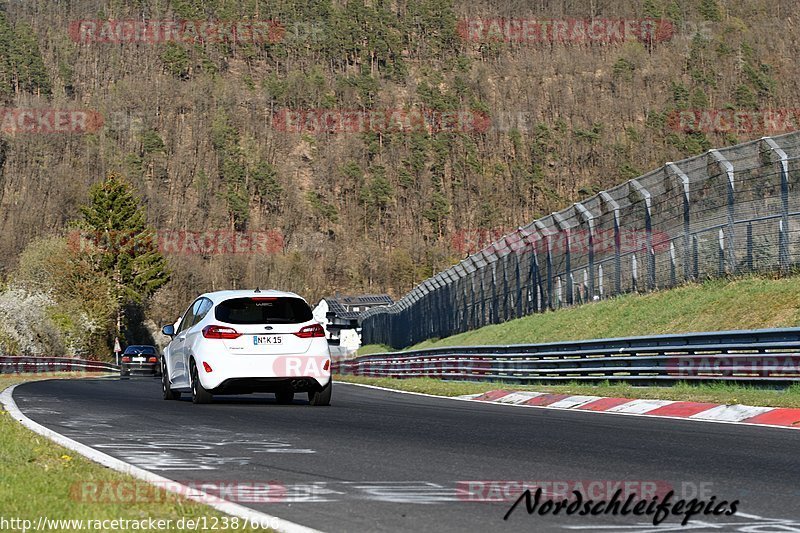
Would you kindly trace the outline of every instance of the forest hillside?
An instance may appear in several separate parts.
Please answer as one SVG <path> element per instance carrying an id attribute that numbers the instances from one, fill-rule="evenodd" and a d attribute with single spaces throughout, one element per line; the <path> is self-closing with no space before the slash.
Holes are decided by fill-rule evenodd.
<path id="1" fill-rule="evenodd" d="M 147 223 L 160 235 L 237 234 L 268 241 L 233 253 L 176 246 L 165 251 L 172 276 L 150 301 L 147 312 L 155 322 L 173 320 L 195 294 L 213 288 L 274 286 L 299 292 L 311 301 L 333 292 L 388 292 L 396 296 L 500 234 L 658 166 L 717 147 L 797 128 L 792 121 L 731 127 L 711 121 L 688 127 L 679 112 L 793 110 L 800 95 L 800 34 L 794 1 L 628 0 L 493 2 L 450 0 L 184 0 L 90 1 L 10 0 L 0 4 L 0 97 L 4 113 L 0 143 L 0 277 L 13 275 L 23 250 L 39 239 L 69 235 L 92 186 L 113 172 L 128 181 L 146 208 Z M 110 21 L 172 21 L 177 20 L 239 24 L 265 31 L 235 38 L 185 38 L 208 27 L 181 28 L 182 38 L 125 38 Z M 83 110 L 81 132 L 26 131 L 18 127 L 13 110 Z M 634 31 L 605 38 L 581 38 L 581 21 L 652 21 L 655 32 Z M 565 22 L 566 33 L 515 34 L 499 21 Z M 414 121 L 412 110 L 429 123 L 427 128 Z M 324 115 L 328 129 L 314 127 Z"/>

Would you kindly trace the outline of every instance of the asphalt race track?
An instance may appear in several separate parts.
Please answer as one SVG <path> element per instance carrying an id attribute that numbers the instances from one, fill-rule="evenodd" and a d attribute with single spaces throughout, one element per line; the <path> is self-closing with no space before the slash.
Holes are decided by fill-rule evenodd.
<path id="1" fill-rule="evenodd" d="M 513 501 L 471 501 L 480 497 L 500 494 L 468 481 L 646 482 L 673 488 L 680 495 L 740 501 L 736 517 L 695 517 L 686 528 L 676 527 L 681 517 L 671 518 L 656 531 L 800 531 L 800 431 L 517 407 L 433 398 L 384 391 L 336 383 L 331 407 L 310 407 L 303 398 L 288 406 L 277 405 L 271 395 L 217 397 L 212 405 L 193 405 L 190 401 L 168 402 L 161 400 L 160 382 L 154 378 L 107 379 L 32 382 L 18 387 L 13 396 L 22 412 L 38 423 L 120 459 L 178 481 L 254 484 L 265 488 L 238 499 L 238 503 L 310 527 L 326 531 L 654 531 L 651 518 L 630 516 L 529 516 L 521 503 L 507 521 L 502 520 Z"/>

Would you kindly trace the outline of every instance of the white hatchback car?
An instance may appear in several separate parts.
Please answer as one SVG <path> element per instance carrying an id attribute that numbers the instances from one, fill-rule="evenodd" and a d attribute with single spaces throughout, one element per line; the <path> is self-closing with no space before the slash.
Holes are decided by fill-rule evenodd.
<path id="1" fill-rule="evenodd" d="M 291 403 L 296 392 L 307 392 L 310 405 L 330 405 L 332 388 L 330 352 L 324 330 L 313 318 L 311 309 L 304 299 L 293 293 L 257 289 L 213 292 L 199 296 L 175 325 L 164 326 L 161 332 L 171 337 L 162 359 L 162 387 L 164 400 L 178 400 L 182 392 L 191 392 L 193 403 L 209 403 L 216 394 L 242 394 L 258 392 L 274 392 L 278 403 Z"/>

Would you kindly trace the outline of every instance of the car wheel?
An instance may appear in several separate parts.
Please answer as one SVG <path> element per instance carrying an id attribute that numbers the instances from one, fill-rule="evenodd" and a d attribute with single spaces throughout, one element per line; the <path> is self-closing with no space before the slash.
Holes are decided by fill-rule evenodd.
<path id="1" fill-rule="evenodd" d="M 282 391 L 275 393 L 276 402 L 283 405 L 292 403 L 294 399 L 294 392 L 290 391 Z"/>
<path id="2" fill-rule="evenodd" d="M 210 404 L 214 396 L 204 388 L 200 382 L 196 364 L 192 360 L 191 367 L 191 378 L 192 400 L 194 404 Z"/>
<path id="3" fill-rule="evenodd" d="M 124 369 L 124 366 L 120 371 L 120 376 L 122 377 L 126 377 L 130 375 L 130 372 Z"/>
<path id="4" fill-rule="evenodd" d="M 162 391 L 164 400 L 179 400 L 182 394 L 178 391 L 173 391 L 170 386 L 169 378 L 167 370 L 162 362 Z"/>
<path id="5" fill-rule="evenodd" d="M 326 406 L 330 405 L 331 398 L 332 392 L 332 378 L 327 385 L 323 389 L 308 392 L 310 405 L 317 406 Z"/>

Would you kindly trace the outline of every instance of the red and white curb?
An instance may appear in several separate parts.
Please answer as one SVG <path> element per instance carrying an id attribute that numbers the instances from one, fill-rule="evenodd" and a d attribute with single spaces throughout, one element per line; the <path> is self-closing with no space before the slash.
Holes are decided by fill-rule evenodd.
<path id="1" fill-rule="evenodd" d="M 704 421 L 734 423 L 796 429 L 800 429 L 800 409 L 789 408 L 760 407 L 741 405 L 730 405 L 695 402 L 646 399 L 635 399 L 517 391 L 496 390 L 480 394 L 474 394 L 457 397 L 465 400 L 545 408 L 600 412 Z"/>

